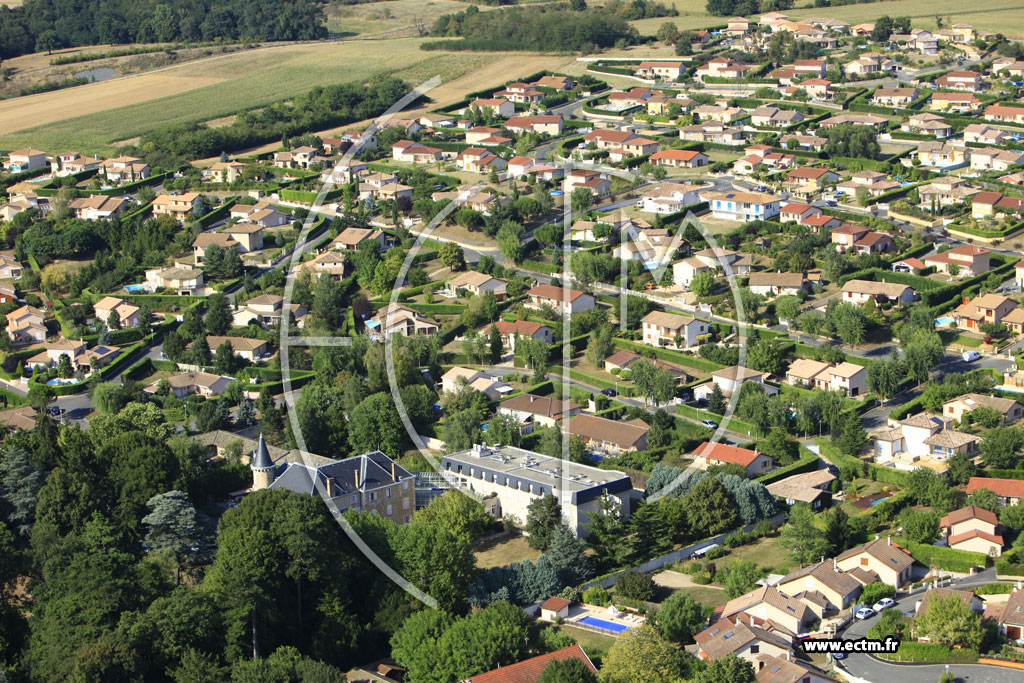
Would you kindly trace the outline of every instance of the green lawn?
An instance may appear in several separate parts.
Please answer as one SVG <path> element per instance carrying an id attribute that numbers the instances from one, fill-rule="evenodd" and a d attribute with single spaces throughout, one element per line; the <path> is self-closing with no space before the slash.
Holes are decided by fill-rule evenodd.
<path id="1" fill-rule="evenodd" d="M 507 565 L 514 561 L 528 559 L 535 562 L 540 555 L 540 551 L 529 547 L 527 540 L 524 536 L 517 535 L 510 538 L 505 538 L 495 542 L 488 542 L 480 544 L 474 544 L 474 550 L 477 566 L 482 569 Z"/>
<path id="2" fill-rule="evenodd" d="M 717 607 L 725 604 L 729 600 L 725 590 L 707 587 L 697 587 L 695 588 L 683 588 L 673 592 L 683 592 L 696 602 L 702 606 Z"/>
<path id="3" fill-rule="evenodd" d="M 784 544 L 779 537 L 769 537 L 761 539 L 756 543 L 731 549 L 727 555 L 715 561 L 717 566 L 727 566 L 733 561 L 739 559 L 752 561 L 760 567 L 771 567 L 775 573 L 787 573 L 799 566 L 790 551 Z"/>
<path id="4" fill-rule="evenodd" d="M 617 639 L 612 637 L 571 626 L 566 624 L 554 627 L 570 637 L 580 645 L 589 656 L 593 657 L 595 653 L 605 654 L 616 641 Z"/>

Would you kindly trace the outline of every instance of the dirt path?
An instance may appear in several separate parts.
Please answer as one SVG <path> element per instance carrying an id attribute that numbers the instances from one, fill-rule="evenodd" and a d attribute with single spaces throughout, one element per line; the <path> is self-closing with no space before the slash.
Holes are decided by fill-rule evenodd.
<path id="1" fill-rule="evenodd" d="M 674 589 L 691 588 L 704 588 L 724 590 L 721 586 L 712 585 L 712 584 L 703 585 L 695 583 L 691 580 L 690 576 L 682 573 L 670 570 L 665 570 L 654 575 L 653 579 L 656 585 Z"/>

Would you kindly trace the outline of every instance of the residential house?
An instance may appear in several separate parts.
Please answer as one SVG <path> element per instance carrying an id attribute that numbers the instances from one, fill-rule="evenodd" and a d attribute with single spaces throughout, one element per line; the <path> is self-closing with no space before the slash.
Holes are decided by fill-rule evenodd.
<path id="1" fill-rule="evenodd" d="M 990 104 L 984 111 L 984 118 L 996 121 L 1000 121 L 1010 123 L 1024 123 L 1024 108 L 1020 107 L 996 104 Z"/>
<path id="2" fill-rule="evenodd" d="M 563 119 L 561 115 L 536 115 L 532 116 L 520 116 L 509 118 L 505 123 L 505 128 L 518 134 L 522 134 L 531 132 L 539 134 L 548 134 L 552 136 L 556 136 L 561 134 L 563 130 Z"/>
<path id="3" fill-rule="evenodd" d="M 443 155 L 441 150 L 423 145 L 419 143 L 406 140 L 402 140 L 395 143 L 392 147 L 392 158 L 397 161 L 412 163 L 430 163 L 441 160 Z"/>
<path id="4" fill-rule="evenodd" d="M 744 35 L 750 30 L 750 21 L 742 17 L 733 17 L 733 18 L 726 20 L 726 28 L 721 31 L 727 35 L 741 37 Z"/>
<path id="5" fill-rule="evenodd" d="M 551 396 L 538 396 L 533 394 L 525 393 L 504 400 L 498 404 L 497 413 L 504 415 L 510 415 L 520 421 L 524 427 L 524 433 L 532 433 L 534 425 L 547 426 L 555 426 L 558 421 L 564 418 L 578 416 L 583 406 Z"/>
<path id="6" fill-rule="evenodd" d="M 931 95 L 929 108 L 938 111 L 947 111 L 959 113 L 972 113 L 977 112 L 981 105 L 981 102 L 974 94 L 957 92 L 951 93 L 941 92 L 936 92 Z"/>
<path id="7" fill-rule="evenodd" d="M 834 183 L 839 179 L 839 174 L 822 167 L 798 167 L 788 171 L 786 177 L 787 183 L 794 194 L 799 196 L 808 197 L 822 190 L 824 186 Z"/>
<path id="8" fill-rule="evenodd" d="M 695 120 L 706 121 L 716 121 L 722 123 L 733 123 L 747 117 L 747 113 L 743 110 L 737 107 L 728 107 L 723 105 L 707 104 L 693 108 L 692 113 Z"/>
<path id="9" fill-rule="evenodd" d="M 906 34 L 894 34 L 890 36 L 890 41 L 898 44 L 902 46 L 906 49 L 929 55 L 938 53 L 938 37 L 929 32 L 921 29 L 912 29 L 910 33 Z"/>
<path id="10" fill-rule="evenodd" d="M 635 69 L 636 75 L 648 78 L 658 78 L 672 80 L 676 80 L 683 76 L 686 72 L 686 67 L 683 61 L 642 61 Z"/>
<path id="11" fill-rule="evenodd" d="M 990 477 L 970 477 L 966 491 L 968 495 L 982 489 L 987 489 L 996 494 L 1001 505 L 1018 505 L 1024 497 L 1024 480 L 994 478 Z"/>
<path id="12" fill-rule="evenodd" d="M 621 370 L 631 369 L 633 364 L 641 359 L 651 363 L 656 369 L 669 372 L 677 384 L 687 383 L 691 378 L 687 371 L 678 366 L 656 359 L 645 358 L 636 353 L 621 348 L 607 357 L 602 361 L 605 369 L 611 371 L 616 369 Z"/>
<path id="13" fill-rule="evenodd" d="M 1009 140 L 1009 133 L 1003 130 L 995 128 L 986 124 L 971 124 L 966 126 L 963 132 L 963 138 L 965 142 L 998 146 L 1003 144 Z"/>
<path id="14" fill-rule="evenodd" d="M 750 273 L 753 263 L 751 255 L 743 254 L 720 248 L 710 248 L 697 252 L 691 257 L 673 264 L 673 280 L 676 285 L 688 287 L 697 273 L 714 273 L 721 271 L 729 275 L 744 275 Z"/>
<path id="15" fill-rule="evenodd" d="M 706 471 L 710 466 L 723 465 L 739 465 L 746 470 L 748 478 L 752 478 L 768 472 L 775 468 L 771 457 L 756 450 L 745 449 L 720 442 L 704 442 L 694 450 L 693 466 Z"/>
<path id="16" fill-rule="evenodd" d="M 44 342 L 46 338 L 46 328 L 44 324 L 44 314 L 39 310 L 27 304 L 5 315 L 7 319 L 6 331 L 14 343 L 31 343 Z"/>
<path id="17" fill-rule="evenodd" d="M 461 170 L 474 173 L 484 173 L 497 172 L 505 169 L 506 165 L 505 160 L 486 149 L 477 147 L 469 147 L 460 152 L 456 158 L 456 166 Z"/>
<path id="18" fill-rule="evenodd" d="M 241 179 L 245 167 L 244 163 L 237 161 L 218 161 L 209 167 L 202 170 L 201 173 L 202 178 L 208 182 L 217 183 L 231 183 Z"/>
<path id="19" fill-rule="evenodd" d="M 755 626 L 764 627 L 770 624 L 782 628 L 791 638 L 806 631 L 806 627 L 819 619 L 802 601 L 785 595 L 776 586 L 763 586 L 742 596 L 730 600 L 718 613 L 721 618 L 733 618 L 737 615 L 745 615 L 744 622 Z"/>
<path id="20" fill-rule="evenodd" d="M 707 192 L 700 194 L 708 203 L 714 218 L 742 222 L 748 222 L 758 220 L 769 220 L 778 215 L 781 201 L 773 195 L 750 192 L 736 191 L 728 192 Z"/>
<path id="21" fill-rule="evenodd" d="M 151 269 L 145 271 L 146 289 L 151 292 L 167 289 L 174 292 L 181 296 L 201 294 L 205 288 L 204 284 L 205 280 L 204 272 L 198 268 L 171 266 Z"/>
<path id="22" fill-rule="evenodd" d="M 777 388 L 765 382 L 765 373 L 737 365 L 712 372 L 710 380 L 694 388 L 694 397 L 698 399 L 705 399 L 712 394 L 714 384 L 718 386 L 724 396 L 729 397 L 745 383 L 752 382 L 760 385 L 768 396 L 778 393 Z"/>
<path id="23" fill-rule="evenodd" d="M 873 104 L 881 106 L 902 107 L 917 99 L 918 95 L 918 91 L 914 88 L 878 88 L 872 94 L 871 99 Z"/>
<path id="24" fill-rule="evenodd" d="M 103 160 L 100 164 L 100 173 L 108 183 L 115 184 L 134 182 L 148 178 L 151 174 L 150 166 L 139 158 L 122 155 L 118 157 Z"/>
<path id="25" fill-rule="evenodd" d="M 818 127 L 825 128 L 846 124 L 855 125 L 861 125 L 879 128 L 888 124 L 888 120 L 883 117 L 867 114 L 846 113 L 830 117 L 820 122 Z"/>
<path id="26" fill-rule="evenodd" d="M 684 140 L 732 145 L 739 145 L 745 142 L 742 127 L 731 127 L 718 121 L 703 121 L 692 125 L 680 127 L 680 138 Z"/>
<path id="27" fill-rule="evenodd" d="M 805 116 L 797 110 L 785 109 L 770 105 L 766 105 L 755 109 L 750 113 L 752 125 L 759 127 L 783 127 L 792 125 L 804 120 Z"/>
<path id="28" fill-rule="evenodd" d="M 519 320 L 512 322 L 501 320 L 494 323 L 498 330 L 504 346 L 514 351 L 516 341 L 518 337 L 537 339 L 549 344 L 553 341 L 553 333 L 550 327 L 541 323 L 525 320 Z"/>
<path id="29" fill-rule="evenodd" d="M 591 190 L 592 194 L 596 197 L 602 196 L 611 191 L 611 181 L 604 176 L 601 172 L 595 170 L 585 169 L 571 169 L 568 174 L 565 181 L 565 187 L 568 195 L 574 189 L 583 187 Z"/>
<path id="30" fill-rule="evenodd" d="M 835 560 L 818 562 L 792 571 L 774 585 L 785 594 L 804 601 L 820 618 L 826 613 L 835 613 L 854 605 L 863 588 L 861 582 L 845 571 L 840 571 Z"/>
<path id="31" fill-rule="evenodd" d="M 571 90 L 576 86 L 575 82 L 571 77 L 565 76 L 542 76 L 534 85 L 537 87 L 547 87 L 559 91 Z"/>
<path id="32" fill-rule="evenodd" d="M 527 291 L 529 299 L 526 303 L 526 307 L 540 309 L 545 306 L 552 306 L 561 316 L 592 309 L 596 303 L 594 296 L 581 291 L 544 284 L 539 284 Z"/>
<path id="33" fill-rule="evenodd" d="M 642 137 L 628 131 L 621 131 L 609 129 L 596 129 L 584 137 L 584 143 L 588 145 L 592 142 L 598 150 L 609 150 L 609 157 L 616 156 L 620 162 L 623 158 L 653 154 L 657 151 L 658 145 L 657 141 Z"/>
<path id="34" fill-rule="evenodd" d="M 515 107 L 512 101 L 504 98 L 477 98 L 467 106 L 459 110 L 458 113 L 464 116 L 470 111 L 476 111 L 482 113 L 490 112 L 493 116 L 503 118 L 508 118 L 514 115 L 515 111 Z"/>
<path id="35" fill-rule="evenodd" d="M 809 359 L 797 359 L 791 363 L 786 373 L 786 380 L 788 384 L 816 389 L 838 391 L 844 391 L 847 396 L 854 397 L 864 394 L 866 388 L 866 369 L 862 366 L 847 362 L 836 364 L 826 363 Z"/>
<path id="36" fill-rule="evenodd" d="M 885 303 L 892 302 L 898 305 L 907 305 L 914 302 L 916 292 L 908 285 L 897 283 L 879 282 L 867 280 L 854 279 L 846 282 L 841 289 L 842 302 L 860 304 L 872 299 L 877 303 Z"/>
<path id="37" fill-rule="evenodd" d="M 13 174 L 28 172 L 44 168 L 47 164 L 47 160 L 45 152 L 29 148 L 23 148 L 11 152 L 8 157 L 8 161 L 4 162 L 3 166 L 6 171 Z"/>
<path id="38" fill-rule="evenodd" d="M 471 270 L 459 274 L 448 282 L 447 286 L 450 292 L 456 293 L 460 290 L 465 290 L 476 296 L 481 296 L 486 292 L 492 292 L 498 302 L 503 301 L 507 295 L 506 289 L 507 285 L 505 281 L 495 278 L 487 274 Z"/>
<path id="39" fill-rule="evenodd" d="M 616 455 L 628 452 L 642 451 L 647 449 L 647 434 L 650 428 L 648 424 L 639 418 L 623 422 L 591 415 L 582 414 L 563 419 L 560 423 L 563 434 L 580 438 L 590 451 Z"/>
<path id="40" fill-rule="evenodd" d="M 233 325 L 240 326 L 246 326 L 253 322 L 265 328 L 272 326 L 280 322 L 284 314 L 284 298 L 279 295 L 263 294 L 246 301 L 242 307 L 237 309 L 233 314 Z M 295 317 L 297 327 L 302 328 L 307 311 L 304 305 L 293 303 L 290 306 L 290 312 Z"/>
<path id="41" fill-rule="evenodd" d="M 219 234 L 228 235 L 234 243 L 238 245 L 238 250 L 242 253 L 247 253 L 264 249 L 263 233 L 265 227 L 278 227 L 282 224 L 281 220 L 287 216 L 273 209 L 265 209 L 253 215 L 252 222 L 246 221 L 235 223 L 224 228 Z"/>
<path id="42" fill-rule="evenodd" d="M 831 677 L 820 670 L 797 660 L 766 654 L 761 654 L 755 666 L 757 683 L 838 683 L 839 679 Z"/>
<path id="43" fill-rule="evenodd" d="M 206 340 L 210 349 L 214 352 L 225 343 L 230 343 L 233 355 L 249 362 L 254 363 L 270 356 L 267 341 L 258 338 L 230 336 L 207 335 Z"/>
<path id="44" fill-rule="evenodd" d="M 910 579 L 913 562 L 910 552 L 887 537 L 886 539 L 877 539 L 845 551 L 835 558 L 837 567 L 847 572 L 856 569 L 875 572 L 883 583 L 899 588 Z"/>
<path id="45" fill-rule="evenodd" d="M 622 232 L 620 243 L 613 248 L 613 256 L 624 261 L 638 261 L 648 270 L 655 270 L 669 264 L 675 252 L 679 250 L 688 251 L 689 244 L 676 233 L 671 232 L 665 228 L 653 228 L 645 227 L 638 230 L 627 229 Z M 679 210 L 685 205 L 679 204 Z"/>
<path id="46" fill-rule="evenodd" d="M 847 224 L 831 230 L 831 240 L 838 252 L 871 253 L 882 253 L 894 249 L 894 242 L 890 236 L 884 233 L 875 232 L 863 226 Z"/>
<path id="47" fill-rule="evenodd" d="M 51 172 L 55 177 L 63 177 L 80 173 L 90 170 L 98 170 L 102 160 L 97 157 L 84 156 L 76 152 L 65 152 L 58 155 L 50 162 Z"/>
<path id="48" fill-rule="evenodd" d="M 981 73 L 973 71 L 958 70 L 949 72 L 939 77 L 934 81 L 937 88 L 970 92 L 979 92 L 982 88 L 982 80 Z"/>
<path id="49" fill-rule="evenodd" d="M 951 270 L 955 265 L 959 276 L 969 277 L 990 271 L 990 250 L 972 245 L 963 245 L 946 251 L 924 257 L 924 263 L 928 266 L 934 266 L 938 272 L 953 274 Z"/>
<path id="50" fill-rule="evenodd" d="M 971 505 L 951 512 L 940 519 L 940 526 L 950 548 L 975 552 L 997 557 L 1001 555 L 1004 542 L 1003 537 L 999 533 L 999 521 L 996 514 L 986 509 Z"/>
<path id="51" fill-rule="evenodd" d="M 983 149 L 972 149 L 970 153 L 970 167 L 975 170 L 993 170 L 1004 171 L 1013 166 L 1024 164 L 1024 152 L 1013 150 L 1005 150 L 991 147 Z"/>
<path id="52" fill-rule="evenodd" d="M 166 194 L 157 196 L 152 203 L 152 212 L 154 216 L 167 215 L 171 216 L 183 223 L 193 216 L 201 196 L 198 192 L 188 192 L 179 194 Z"/>
<path id="53" fill-rule="evenodd" d="M 319 164 L 323 165 L 328 162 L 327 158 L 321 155 L 317 149 L 311 146 L 300 146 L 289 151 L 279 152 L 275 152 L 273 156 L 273 165 L 278 168 L 291 169 L 299 168 L 308 170 L 314 164 Z"/>
<path id="54" fill-rule="evenodd" d="M 865 188 L 870 196 L 877 196 L 889 191 L 901 187 L 898 183 L 888 180 L 886 174 L 876 171 L 865 170 L 852 173 L 850 180 L 836 184 L 837 191 L 840 190 L 854 198 L 861 188 Z"/>
<path id="55" fill-rule="evenodd" d="M 204 262 L 206 250 L 216 245 L 220 250 L 227 250 L 233 248 L 237 248 L 240 252 L 240 246 L 233 236 L 225 233 L 211 232 L 203 232 L 198 234 L 193 243 L 193 251 L 194 265 L 200 265 Z"/>
<path id="56" fill-rule="evenodd" d="M 21 262 L 5 254 L 0 254 L 0 279 L 4 280 L 9 279 L 21 279 L 23 268 Z"/>
<path id="57" fill-rule="evenodd" d="M 107 296 L 94 303 L 94 313 L 97 320 L 110 327 L 111 314 L 116 313 L 118 318 L 117 329 L 133 328 L 139 326 L 141 308 L 118 297 Z"/>
<path id="58" fill-rule="evenodd" d="M 796 294 L 806 288 L 806 281 L 803 273 L 775 272 L 754 272 L 749 274 L 748 287 L 752 292 L 771 298 L 786 294 Z"/>
<path id="59" fill-rule="evenodd" d="M 914 113 L 906 119 L 901 125 L 901 131 L 917 134 L 929 134 L 941 139 L 950 137 L 953 133 L 953 127 L 940 115 L 929 112 Z"/>
<path id="60" fill-rule="evenodd" d="M 936 204 L 940 206 L 946 206 L 967 200 L 979 192 L 976 188 L 970 187 L 964 179 L 953 176 L 946 176 L 934 180 L 929 184 L 917 188 L 922 204 Z"/>
<path id="61" fill-rule="evenodd" d="M 829 487 L 836 478 L 826 470 L 817 470 L 790 476 L 767 485 L 767 489 L 770 494 L 785 501 L 789 505 L 793 505 L 798 502 L 808 503 L 812 510 L 819 511 L 831 505 L 832 495 Z"/>
<path id="62" fill-rule="evenodd" d="M 540 102 L 545 96 L 544 92 L 534 88 L 531 84 L 521 83 L 512 83 L 505 86 L 505 88 L 494 93 L 495 97 L 503 97 L 515 103 L 531 104 Z"/>
<path id="63" fill-rule="evenodd" d="M 697 645 L 697 656 L 706 661 L 714 661 L 733 654 L 757 668 L 756 658 L 763 654 L 771 654 L 785 657 L 792 653 L 792 643 L 778 634 L 745 623 L 739 619 L 726 619 L 718 620 L 699 633 L 693 635 Z"/>
<path id="64" fill-rule="evenodd" d="M 230 384 L 236 379 L 229 376 L 222 376 L 200 371 L 193 371 L 167 377 L 166 380 L 174 397 L 181 399 L 194 394 L 209 398 L 217 396 L 225 392 Z M 164 380 L 160 380 L 143 388 L 144 393 L 153 394 L 158 392 L 161 384 Z"/>
<path id="65" fill-rule="evenodd" d="M 821 78 L 812 78 L 800 81 L 793 86 L 797 90 L 803 90 L 811 100 L 818 101 L 829 101 L 833 100 L 835 96 L 835 92 L 832 86 L 832 81 Z"/>
<path id="66" fill-rule="evenodd" d="M 369 241 L 373 241 L 377 243 L 381 252 L 385 247 L 385 235 L 381 230 L 373 228 L 364 228 L 350 227 L 340 232 L 336 238 L 331 243 L 333 248 L 342 251 L 355 251 L 359 249 L 362 244 Z"/>
<path id="67" fill-rule="evenodd" d="M 347 262 L 346 255 L 333 250 L 327 250 L 310 260 L 303 262 L 300 267 L 304 270 L 310 272 L 313 277 L 318 279 L 320 276 L 326 275 L 337 280 L 344 278 L 347 268 Z"/>
<path id="68" fill-rule="evenodd" d="M 968 301 L 965 297 L 963 302 L 953 311 L 952 316 L 959 327 L 971 330 L 979 330 L 982 324 L 1001 324 L 1004 317 L 1017 307 L 1017 302 L 1004 296 L 992 293 L 988 293 Z"/>
<path id="69" fill-rule="evenodd" d="M 669 149 L 656 152 L 649 157 L 649 161 L 656 166 L 662 166 L 676 168 L 694 168 L 708 165 L 709 161 L 708 157 L 704 153 L 694 150 Z"/>
<path id="70" fill-rule="evenodd" d="M 651 311 L 642 320 L 643 343 L 658 347 L 667 346 L 675 346 L 691 347 L 699 344 L 699 338 L 709 332 L 709 325 L 706 321 L 661 311 Z M 677 346 L 677 337 L 680 341 Z"/>
<path id="71" fill-rule="evenodd" d="M 699 202 L 699 186 L 680 183 L 661 183 L 642 194 L 638 204 L 642 211 L 659 214 L 668 214 L 677 212 L 689 205 Z"/>
<path id="72" fill-rule="evenodd" d="M 498 400 L 512 393 L 513 389 L 507 383 L 484 372 L 460 367 L 453 367 L 441 377 L 442 392 L 454 394 L 460 392 L 465 386 L 482 393 L 490 400 Z"/>
<path id="73" fill-rule="evenodd" d="M 823 214 L 823 209 L 811 205 L 797 202 L 788 202 L 780 206 L 779 218 L 780 222 L 795 222 L 800 223 L 806 218 Z"/>
<path id="74" fill-rule="evenodd" d="M 535 683 L 540 680 L 544 670 L 553 661 L 562 661 L 570 659 L 576 659 L 582 661 L 586 668 L 596 675 L 597 669 L 577 643 L 568 647 L 547 654 L 539 655 L 523 661 L 500 667 L 492 671 L 479 674 L 464 679 L 459 683 Z"/>
<path id="75" fill-rule="evenodd" d="M 90 373 L 105 366 L 120 354 L 120 348 L 99 345 L 89 349 L 83 340 L 77 341 L 61 339 L 53 343 L 44 344 L 44 350 L 24 361 L 27 368 L 58 368 L 62 356 L 67 356 L 74 372 Z"/>
<path id="76" fill-rule="evenodd" d="M 437 321 L 423 315 L 414 309 L 398 304 L 390 304 L 378 310 L 375 315 L 366 322 L 366 326 L 374 337 L 386 338 L 396 333 L 408 336 L 416 334 L 429 335 L 436 334 L 441 328 Z"/>
<path id="77" fill-rule="evenodd" d="M 968 163 L 970 150 L 957 142 L 921 141 L 913 154 L 923 166 L 939 168 L 952 168 L 962 166 Z"/>
<path id="78" fill-rule="evenodd" d="M 300 451 L 289 451 L 274 461 L 261 437 L 257 450 L 250 458 L 250 467 L 254 473 L 252 490 L 271 489 L 283 489 L 306 495 L 325 495 L 332 510 L 340 512 L 354 510 L 385 517 L 397 524 L 410 523 L 414 512 L 415 494 L 414 476 L 379 450 L 338 460 Z M 385 681 L 397 681 L 384 675 Z"/>
<path id="79" fill-rule="evenodd" d="M 87 198 L 76 198 L 68 201 L 68 210 L 74 217 L 85 220 L 92 220 L 109 219 L 121 214 L 130 206 L 130 202 L 127 198 L 102 195 L 92 195 Z"/>
<path id="80" fill-rule="evenodd" d="M 715 57 L 696 69 L 696 76 L 702 80 L 709 77 L 720 78 L 743 78 L 749 71 L 758 68 L 752 65 L 741 64 L 727 57 Z"/>
<path id="81" fill-rule="evenodd" d="M 488 147 L 511 143 L 513 139 L 500 135 L 503 129 L 483 126 L 468 128 L 465 134 L 465 140 L 468 144 Z"/>
<path id="82" fill-rule="evenodd" d="M 826 137 L 806 134 L 788 134 L 781 137 L 779 143 L 780 146 L 788 149 L 793 148 L 802 150 L 819 152 L 823 150 L 828 140 Z"/>

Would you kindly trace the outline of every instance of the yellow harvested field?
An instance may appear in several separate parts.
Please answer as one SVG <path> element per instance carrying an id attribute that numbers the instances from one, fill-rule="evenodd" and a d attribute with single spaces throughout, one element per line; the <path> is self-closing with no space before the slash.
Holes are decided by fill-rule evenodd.
<path id="1" fill-rule="evenodd" d="M 0 101 L 0 134 L 5 134 L 32 126 L 39 126 L 66 119 L 71 115 L 76 116 L 109 110 L 130 103 L 150 100 L 216 83 L 224 79 L 211 77 L 199 78 L 173 75 L 166 73 L 156 73 L 108 80 L 59 91 L 44 93 Z"/>

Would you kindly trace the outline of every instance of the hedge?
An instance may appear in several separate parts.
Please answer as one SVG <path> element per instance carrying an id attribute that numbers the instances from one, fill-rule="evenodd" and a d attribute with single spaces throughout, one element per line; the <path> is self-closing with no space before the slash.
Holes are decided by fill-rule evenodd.
<path id="1" fill-rule="evenodd" d="M 930 179 L 918 183 L 895 189 L 867 199 L 866 205 L 870 206 L 879 203 L 888 202 L 891 200 L 899 199 L 907 195 L 913 190 L 930 183 Z"/>
<path id="2" fill-rule="evenodd" d="M 891 468 L 882 467 L 842 453 L 828 438 L 820 437 L 815 440 L 822 455 L 839 467 L 854 467 L 858 472 L 862 472 L 866 469 L 872 480 L 899 486 L 906 486 L 909 480 L 909 473 Z"/>
<path id="3" fill-rule="evenodd" d="M 222 203 L 220 206 L 204 215 L 196 221 L 202 228 L 206 228 L 224 218 L 228 216 L 231 209 L 238 199 L 232 198 Z"/>
<path id="4" fill-rule="evenodd" d="M 106 189 L 94 190 L 89 190 L 93 194 L 105 195 L 109 196 L 133 194 L 139 189 L 146 186 L 158 185 L 168 178 L 173 177 L 173 171 L 169 171 L 161 174 L 152 175 L 148 178 L 122 185 Z"/>
<path id="5" fill-rule="evenodd" d="M 596 387 L 599 389 L 612 389 L 625 396 L 631 397 L 635 395 L 634 388 L 629 386 L 624 386 L 626 383 L 625 379 L 619 383 L 585 373 L 573 368 L 567 368 L 568 372 L 568 377 L 573 380 Z"/>
<path id="6" fill-rule="evenodd" d="M 983 567 L 987 566 L 989 558 L 987 554 L 959 550 L 927 544 L 911 542 L 907 541 L 906 545 L 914 559 L 925 566 L 934 566 L 940 569 L 965 573 L 978 566 Z"/>
<path id="7" fill-rule="evenodd" d="M 687 205 L 678 211 L 662 216 L 661 225 L 669 225 L 677 223 L 684 219 L 689 213 L 698 214 L 707 211 L 709 207 L 709 202 L 705 201 L 701 201 L 693 204 Z"/>
<path id="8" fill-rule="evenodd" d="M 677 415 L 683 415 L 696 420 L 712 419 L 720 425 L 725 424 L 725 417 L 711 412 L 705 409 L 699 410 L 691 406 L 684 404 L 676 404 L 676 411 Z M 756 426 L 741 420 L 734 416 L 729 419 L 725 428 L 732 431 L 744 433 L 755 438 L 759 438 L 759 432 Z"/>
<path id="9" fill-rule="evenodd" d="M 802 473 L 816 470 L 817 466 L 818 456 L 801 444 L 799 447 L 800 457 L 794 462 L 764 475 L 759 476 L 755 480 L 764 485 L 770 484 L 790 476 Z"/>
<path id="10" fill-rule="evenodd" d="M 949 646 L 938 643 L 934 643 L 910 641 L 901 641 L 896 653 L 876 655 L 880 658 L 891 661 L 912 662 L 939 662 L 966 663 L 977 662 L 979 655 L 976 650 L 968 649 L 954 649 Z"/>
<path id="11" fill-rule="evenodd" d="M 678 351 L 657 347 L 650 346 L 622 338 L 616 337 L 612 340 L 616 346 L 644 355 L 652 350 L 655 357 L 661 360 L 708 373 L 727 367 L 697 356 L 691 356 Z"/>

